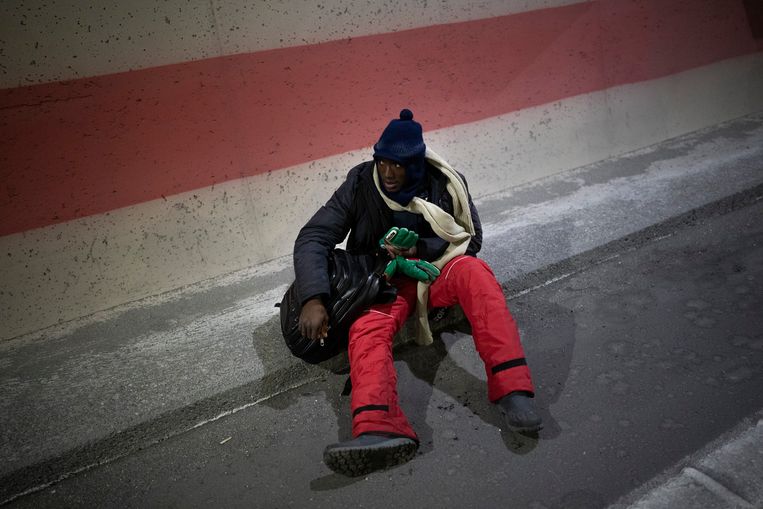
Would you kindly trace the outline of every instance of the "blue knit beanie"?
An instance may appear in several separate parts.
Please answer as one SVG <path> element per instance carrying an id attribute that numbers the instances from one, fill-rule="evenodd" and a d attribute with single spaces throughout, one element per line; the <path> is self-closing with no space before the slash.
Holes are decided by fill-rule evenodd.
<path id="1" fill-rule="evenodd" d="M 426 146 L 423 141 L 421 124 L 413 120 L 413 113 L 408 109 L 403 109 L 400 113 L 399 119 L 393 119 L 384 130 L 379 140 L 374 146 L 374 160 L 387 159 L 401 164 L 406 169 L 406 183 L 404 188 L 394 193 L 389 193 L 383 190 L 387 196 L 405 207 L 417 192 L 424 179 L 425 173 L 424 155 L 426 150 Z"/>

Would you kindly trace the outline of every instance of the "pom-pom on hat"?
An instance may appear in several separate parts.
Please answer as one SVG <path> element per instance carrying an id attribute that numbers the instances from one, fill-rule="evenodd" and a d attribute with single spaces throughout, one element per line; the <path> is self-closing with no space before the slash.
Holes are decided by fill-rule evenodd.
<path id="1" fill-rule="evenodd" d="M 399 119 L 393 119 L 384 130 L 379 140 L 374 146 L 374 158 L 392 160 L 404 166 L 411 164 L 421 163 L 424 157 L 426 147 L 423 140 L 421 124 L 413 120 L 413 113 L 408 109 L 403 109 L 400 113 Z"/>

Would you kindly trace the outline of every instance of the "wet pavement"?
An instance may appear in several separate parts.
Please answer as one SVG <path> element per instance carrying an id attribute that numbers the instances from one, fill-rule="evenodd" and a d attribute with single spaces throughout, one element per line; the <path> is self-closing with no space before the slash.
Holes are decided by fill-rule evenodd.
<path id="1" fill-rule="evenodd" d="M 633 247 L 626 243 L 582 268 L 521 292 L 508 288 L 509 304 L 520 327 L 545 426 L 537 438 L 506 432 L 498 410 L 486 401 L 485 374 L 466 330 L 444 332 L 432 347 L 402 346 L 396 353 L 401 403 L 422 442 L 415 460 L 396 468 L 353 479 L 334 474 L 320 461 L 325 444 L 350 437 L 349 397 L 341 395 L 347 375 L 326 371 L 320 379 L 244 408 L 121 458 L 75 474 L 40 491 L 15 499 L 11 507 L 197 507 L 213 505 L 228 507 L 475 507 L 584 508 L 607 507 L 658 477 L 677 470 L 688 457 L 763 417 L 763 305 L 763 204 L 760 200 L 728 212 L 673 224 L 657 237 Z"/>

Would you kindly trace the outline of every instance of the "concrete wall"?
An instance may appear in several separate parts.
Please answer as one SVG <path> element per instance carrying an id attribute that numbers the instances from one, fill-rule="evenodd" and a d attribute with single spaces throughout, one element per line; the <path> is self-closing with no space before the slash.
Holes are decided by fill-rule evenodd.
<path id="1" fill-rule="evenodd" d="M 577 3 L 583 0 L 485 0 L 474 2 L 458 0 L 439 0 L 432 2 L 401 0 L 382 3 L 372 0 L 335 0 L 324 2 L 301 0 L 252 1 L 238 0 L 187 1 L 181 0 L 121 2 L 114 0 L 87 3 L 75 0 L 8 0 L 0 3 L 0 30 L 2 34 L 3 66 L 0 70 L 0 89 L 107 74 L 222 56 L 304 45 L 441 24 L 485 18 Z"/>
<path id="2" fill-rule="evenodd" d="M 73 2 L 8 1 L 0 5 L 0 140 L 0 339 L 8 339 L 74 318 L 288 255 L 298 228 L 342 180 L 349 167 L 370 157 L 370 147 L 387 121 L 407 106 L 424 125 L 426 142 L 467 175 L 474 196 L 482 196 L 763 109 L 763 44 L 752 36 L 742 0 L 640 0 L 513 2 L 393 2 L 290 2 L 144 2 L 83 8 Z"/>

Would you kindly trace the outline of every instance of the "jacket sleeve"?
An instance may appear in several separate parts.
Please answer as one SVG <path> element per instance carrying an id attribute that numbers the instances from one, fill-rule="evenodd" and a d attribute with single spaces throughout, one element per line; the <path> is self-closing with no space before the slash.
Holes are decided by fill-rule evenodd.
<path id="1" fill-rule="evenodd" d="M 468 191 L 468 184 L 467 187 L 468 200 L 475 232 L 475 233 L 472 237 L 466 252 L 467 255 L 475 256 L 481 250 L 482 242 L 482 227 L 478 212 L 473 202 L 471 195 Z M 464 181 L 466 183 L 465 178 Z"/>
<path id="2" fill-rule="evenodd" d="M 346 180 L 334 193 L 327 203 L 318 210 L 300 231 L 295 241 L 293 258 L 298 296 L 301 303 L 313 297 L 321 297 L 330 295 L 330 289 L 328 269 L 328 259 L 329 255 L 336 245 L 343 241 L 351 227 L 350 211 L 354 195 L 358 172 L 351 169 Z"/>
<path id="3" fill-rule="evenodd" d="M 436 236 L 430 237 L 420 237 L 416 246 L 416 255 L 417 257 L 431 262 L 439 258 L 445 251 L 448 246 L 448 242 Z"/>

